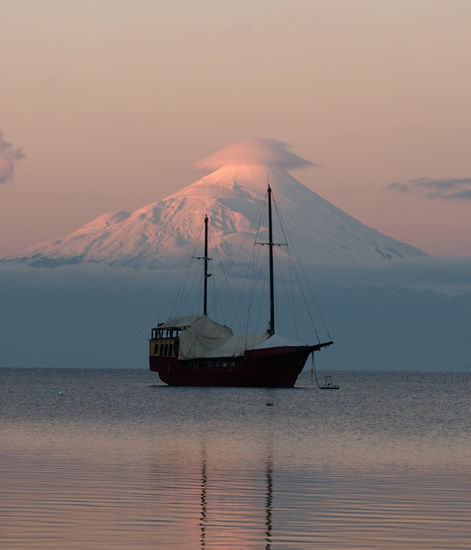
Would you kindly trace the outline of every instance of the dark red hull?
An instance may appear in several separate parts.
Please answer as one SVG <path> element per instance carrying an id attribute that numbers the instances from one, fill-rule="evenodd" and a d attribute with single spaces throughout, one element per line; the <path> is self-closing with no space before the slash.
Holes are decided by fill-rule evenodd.
<path id="1" fill-rule="evenodd" d="M 248 387 L 293 387 L 305 363 L 308 356 L 313 350 L 313 346 L 301 346 L 297 347 L 282 347 L 253 350 L 246 351 L 243 356 L 232 358 L 200 359 L 182 360 L 175 358 L 150 356 L 150 370 L 158 372 L 160 379 L 167 384 L 175 386 L 225 386 Z"/>

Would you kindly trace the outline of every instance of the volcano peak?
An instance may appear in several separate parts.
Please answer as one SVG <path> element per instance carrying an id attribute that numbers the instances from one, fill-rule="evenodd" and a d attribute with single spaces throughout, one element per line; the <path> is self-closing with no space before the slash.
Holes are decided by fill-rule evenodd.
<path id="1" fill-rule="evenodd" d="M 272 189 L 275 200 L 283 216 L 285 228 L 296 244 L 297 253 L 309 263 L 351 263 L 358 264 L 382 262 L 391 259 L 426 255 L 420 250 L 382 234 L 366 226 L 330 203 L 292 177 L 286 170 L 304 165 L 308 162 L 271 143 L 269 149 L 263 144 L 261 155 L 235 163 L 235 153 L 216 156 L 210 161 L 203 159 L 208 167 L 211 163 L 217 168 L 197 181 L 165 198 L 131 212 L 120 211 L 100 216 L 70 234 L 56 240 L 40 243 L 7 260 L 39 266 L 56 266 L 64 264 L 91 262 L 142 268 L 153 268 L 179 266 L 192 254 L 205 214 L 210 218 L 211 244 L 222 260 L 234 257 L 240 251 L 241 243 L 247 242 L 240 258 L 242 262 L 249 261 L 257 231 L 255 219 L 265 199 L 268 181 Z M 246 151 L 245 146 L 235 152 L 241 157 L 241 150 Z"/>

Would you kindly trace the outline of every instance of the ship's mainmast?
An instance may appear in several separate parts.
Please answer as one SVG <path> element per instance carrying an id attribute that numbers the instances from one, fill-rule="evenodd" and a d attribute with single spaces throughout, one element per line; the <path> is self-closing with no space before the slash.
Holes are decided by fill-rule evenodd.
<path id="1" fill-rule="evenodd" d="M 209 216 L 205 215 L 204 223 L 205 227 L 205 233 L 204 256 L 204 293 L 203 314 L 207 316 L 207 282 L 210 275 L 208 272 L 208 259 L 209 261 L 208 252 L 208 217 Z"/>
<path id="2" fill-rule="evenodd" d="M 280 244 L 273 242 L 272 212 L 272 191 L 269 183 L 268 182 L 267 191 L 268 213 L 268 225 L 269 227 L 268 242 L 257 242 L 254 244 L 265 245 L 269 245 L 269 290 L 270 312 L 267 331 L 270 336 L 274 334 L 275 330 L 275 316 L 274 293 L 274 271 L 273 250 L 273 246 L 280 246 Z"/>
<path id="3" fill-rule="evenodd" d="M 269 274 L 270 290 L 269 288 L 270 296 L 270 316 L 268 328 L 268 334 L 273 335 L 275 331 L 275 324 L 274 301 L 274 277 L 273 254 L 273 250 L 274 242 L 273 244 L 272 221 L 272 214 L 271 193 L 272 193 L 270 185 L 268 183 L 267 195 L 268 193 L 268 211 L 269 233 L 269 242 L 267 243 L 269 247 Z"/>

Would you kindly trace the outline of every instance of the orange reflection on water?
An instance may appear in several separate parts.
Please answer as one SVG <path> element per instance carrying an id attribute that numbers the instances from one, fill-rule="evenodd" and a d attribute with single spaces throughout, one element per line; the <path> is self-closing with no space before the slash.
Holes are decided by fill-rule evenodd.
<path id="1" fill-rule="evenodd" d="M 3 548 L 115 548 L 244 549 L 373 548 L 408 549 L 469 548 L 471 544 L 471 504 L 469 498 L 471 472 L 464 461 L 447 466 L 442 447 L 434 456 L 432 448 L 417 450 L 413 454 L 407 441 L 393 443 L 384 455 L 365 441 L 350 445 L 350 459 L 345 443 L 335 438 L 297 448 L 296 457 L 292 456 L 285 440 L 280 445 L 275 438 L 263 437 L 257 442 L 218 435 L 203 438 L 174 435 L 170 437 L 147 436 L 123 425 L 116 431 L 94 433 L 84 430 L 41 432 L 36 425 L 15 426 L 3 430 L 3 444 L 0 453 L 0 541 Z M 470 450 L 465 444 L 458 452 L 465 453 Z M 340 459 L 333 460 L 335 448 Z"/>

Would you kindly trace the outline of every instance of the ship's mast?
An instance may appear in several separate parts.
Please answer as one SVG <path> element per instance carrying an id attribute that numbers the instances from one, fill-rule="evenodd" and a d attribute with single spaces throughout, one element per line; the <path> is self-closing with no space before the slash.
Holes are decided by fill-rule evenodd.
<path id="1" fill-rule="evenodd" d="M 267 195 L 268 193 L 268 211 L 269 233 L 269 242 L 267 243 L 269 247 L 269 272 L 270 290 L 269 288 L 270 296 L 270 318 L 268 328 L 268 334 L 273 335 L 275 331 L 275 324 L 274 301 L 274 278 L 273 255 L 273 250 L 274 242 L 273 244 L 272 223 L 272 214 L 271 193 L 272 193 L 270 185 L 268 183 Z"/>
<path id="2" fill-rule="evenodd" d="M 208 271 L 208 263 L 211 259 L 208 255 L 208 217 L 209 216 L 205 215 L 204 222 L 205 235 L 204 242 L 204 256 L 193 256 L 193 259 L 204 260 L 204 264 L 203 301 L 203 314 L 207 316 L 207 284 L 208 278 L 212 275 Z"/>
<path id="3" fill-rule="evenodd" d="M 209 261 L 208 254 L 208 217 L 209 216 L 205 215 L 204 223 L 205 229 L 204 255 L 203 260 L 204 258 L 204 293 L 203 314 L 207 316 L 207 282 L 210 275 L 208 273 L 208 259 Z"/>

